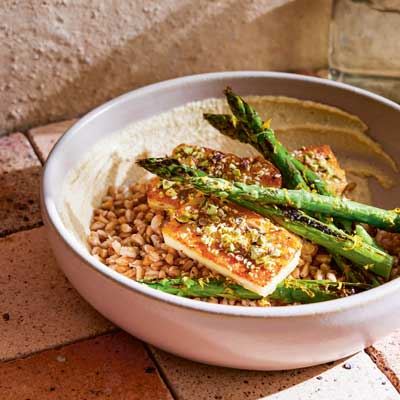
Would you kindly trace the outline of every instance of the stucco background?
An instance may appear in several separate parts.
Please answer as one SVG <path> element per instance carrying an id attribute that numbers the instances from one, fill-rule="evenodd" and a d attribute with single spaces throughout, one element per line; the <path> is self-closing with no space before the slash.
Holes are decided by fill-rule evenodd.
<path id="1" fill-rule="evenodd" d="M 258 70 L 308 70 L 326 67 L 331 0 L 186 0 L 40 0 L 1 0 L 0 8 L 0 133 L 26 129 L 33 126 L 81 115 L 105 101 L 129 90 L 153 82 L 188 74 L 213 71 L 249 69 Z"/>

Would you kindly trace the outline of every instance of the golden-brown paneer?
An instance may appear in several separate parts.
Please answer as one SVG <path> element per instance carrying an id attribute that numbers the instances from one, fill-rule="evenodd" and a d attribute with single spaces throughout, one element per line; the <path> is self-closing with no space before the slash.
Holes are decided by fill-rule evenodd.
<path id="1" fill-rule="evenodd" d="M 240 157 L 236 155 L 198 146 L 182 144 L 173 149 L 172 157 L 177 159 L 182 164 L 198 168 L 210 175 L 216 177 L 221 177 L 228 180 L 241 182 L 249 184 L 257 184 L 267 187 L 280 187 L 282 182 L 280 173 L 274 165 L 260 157 Z M 192 196 L 196 196 L 197 191 L 192 189 L 188 186 L 167 181 L 162 181 L 156 178 L 149 183 L 148 198 L 149 205 L 154 208 L 161 209 L 175 209 L 186 203 Z"/>
<path id="2" fill-rule="evenodd" d="M 344 170 L 340 166 L 337 159 L 329 145 L 322 145 L 320 146 L 315 146 L 303 148 L 294 151 L 293 154 L 296 158 L 312 170 L 322 179 L 326 182 L 330 191 L 335 195 L 340 196 L 343 192 L 347 185 L 346 175 Z"/>
<path id="3" fill-rule="evenodd" d="M 283 228 L 275 225 L 268 219 L 241 207 L 213 198 L 208 198 L 191 202 L 180 208 L 173 218 L 163 226 L 162 231 L 166 243 L 224 276 L 229 278 L 246 288 L 265 297 L 274 291 L 278 283 L 291 273 L 298 263 L 301 251 L 302 244 L 300 239 Z"/>

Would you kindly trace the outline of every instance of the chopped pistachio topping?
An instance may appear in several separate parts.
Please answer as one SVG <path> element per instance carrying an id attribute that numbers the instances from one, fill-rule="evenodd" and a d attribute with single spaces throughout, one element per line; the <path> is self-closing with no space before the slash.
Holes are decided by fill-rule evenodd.
<path id="1" fill-rule="evenodd" d="M 285 255 L 292 256 L 294 250 L 285 248 L 285 244 L 284 237 L 278 235 L 279 239 L 273 233 L 281 229 L 271 223 L 268 219 L 242 215 L 240 211 L 219 200 L 214 198 L 209 198 L 200 209 L 196 219 L 190 220 L 195 226 L 194 230 L 202 242 L 210 252 L 216 255 L 221 251 L 231 254 L 235 261 L 243 263 L 250 272 L 256 276 L 260 269 L 269 269 L 273 275 L 276 269 L 274 267 L 282 262 L 281 257 Z"/>

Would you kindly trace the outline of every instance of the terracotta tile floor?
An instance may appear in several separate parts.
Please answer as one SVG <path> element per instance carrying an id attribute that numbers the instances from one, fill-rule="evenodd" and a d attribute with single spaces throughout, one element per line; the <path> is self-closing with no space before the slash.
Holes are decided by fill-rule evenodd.
<path id="1" fill-rule="evenodd" d="M 8 184 L 0 186 L 0 235 L 0 288 L 0 360 L 0 399 L 114 399 L 251 399 L 327 399 L 331 400 L 356 399 L 399 399 L 400 361 L 400 333 L 395 333 L 369 349 L 343 361 L 301 370 L 278 372 L 254 372 L 212 367 L 184 360 L 147 346 L 115 328 L 82 300 L 57 268 L 42 227 L 34 228 L 41 225 L 38 198 L 38 177 L 41 167 L 36 153 L 43 162 L 56 141 L 73 122 L 66 121 L 31 130 L 27 136 L 16 134 L 0 138 L 0 179 Z"/>
<path id="2" fill-rule="evenodd" d="M 83 341 L 54 350 L 48 350 L 34 356 L 0 364 L 0 387 L 1 399 L 66 399 L 110 399 L 141 400 L 145 398 L 154 399 L 172 399 L 170 393 L 158 374 L 157 370 L 142 344 L 125 333 L 120 332 L 115 334 L 100 336 L 90 340 Z"/>
<path id="3" fill-rule="evenodd" d="M 95 311 L 82 299 L 70 285 L 66 278 L 58 268 L 50 249 L 45 233 L 45 227 L 28 230 L 0 239 L 0 313 L 3 317 L 0 321 L 0 360 L 11 359 L 106 332 L 114 329 L 111 323 L 106 320 Z"/>
<path id="4" fill-rule="evenodd" d="M 39 207 L 39 188 L 41 164 L 26 137 L 20 133 L 15 133 L 0 138 L 0 222 L 0 237 L 4 236 L 13 232 L 38 226 L 41 224 L 41 219 Z"/>

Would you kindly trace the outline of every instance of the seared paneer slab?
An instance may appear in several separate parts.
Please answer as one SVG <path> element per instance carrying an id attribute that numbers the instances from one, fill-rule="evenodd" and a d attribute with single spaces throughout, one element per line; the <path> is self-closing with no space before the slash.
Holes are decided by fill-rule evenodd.
<path id="1" fill-rule="evenodd" d="M 305 147 L 294 151 L 293 154 L 296 158 L 312 170 L 322 179 L 327 183 L 329 189 L 334 195 L 339 196 L 342 194 L 347 185 L 346 175 L 344 170 L 341 168 L 337 159 L 329 145 L 323 145 L 319 146 Z"/>
<path id="2" fill-rule="evenodd" d="M 291 273 L 298 263 L 301 251 L 302 243 L 298 237 L 290 233 L 285 229 L 275 225 L 268 219 L 241 207 L 213 198 L 199 198 L 178 209 L 175 216 L 161 228 L 166 244 L 180 251 L 222 275 L 229 278 L 244 287 L 262 296 L 266 296 L 274 291 L 278 283 Z"/>
<path id="3" fill-rule="evenodd" d="M 171 218 L 162 229 L 164 239 L 167 244 L 224 276 L 228 277 L 246 288 L 264 296 L 274 291 L 276 285 L 296 268 L 299 258 L 302 244 L 299 238 L 282 228 L 275 225 L 268 219 L 250 211 L 214 198 L 210 198 L 188 186 L 156 178 L 151 181 L 148 192 L 148 202 L 151 207 L 171 211 Z M 189 145 L 181 145 L 174 149 L 172 156 L 183 164 L 198 168 L 213 176 L 249 184 L 258 184 L 265 187 L 281 187 L 281 176 L 276 167 L 261 157 L 243 158 L 211 149 Z"/>
<path id="4" fill-rule="evenodd" d="M 270 220 L 250 211 L 214 198 L 210 198 L 188 186 L 156 178 L 151 182 L 148 194 L 148 201 L 151 207 L 172 211 L 170 221 L 164 225 L 162 232 L 166 243 L 224 276 L 228 277 L 242 286 L 263 296 L 273 292 L 279 282 L 292 272 L 298 263 L 302 245 L 301 240 L 286 230 L 273 224 Z M 172 156 L 183 164 L 198 168 L 213 176 L 249 184 L 258 184 L 265 187 L 281 187 L 281 177 L 277 169 L 272 164 L 260 157 L 244 158 L 210 149 L 191 145 L 179 145 L 173 152 Z M 345 174 L 329 146 L 319 146 L 295 151 L 295 156 L 328 182 L 330 190 L 336 194 L 340 194 L 346 186 Z"/>
<path id="5" fill-rule="evenodd" d="M 225 153 L 204 147 L 182 144 L 173 149 L 172 157 L 176 159 L 182 164 L 198 168 L 210 175 L 216 177 L 221 177 L 228 180 L 242 182 L 248 184 L 257 184 L 267 187 L 280 187 L 282 182 L 280 172 L 274 165 L 260 157 L 239 157 L 233 154 Z M 196 191 L 187 186 L 177 183 L 166 181 L 161 181 L 157 178 L 150 182 L 148 193 L 148 202 L 151 207 L 159 209 L 172 209 L 177 208 L 186 203 L 190 197 L 195 196 Z"/>
<path id="6" fill-rule="evenodd" d="M 191 145 L 181 144 L 174 149 L 172 156 L 177 159 L 183 164 L 201 169 L 209 175 L 248 184 L 258 184 L 265 187 L 281 187 L 282 181 L 280 173 L 274 165 L 260 157 L 247 158 L 202 147 Z M 327 182 L 329 190 L 335 195 L 340 196 L 343 192 L 347 185 L 346 175 L 329 145 L 322 145 L 302 148 L 293 152 L 294 156 L 306 165 Z M 194 196 L 196 192 L 189 186 L 155 178 L 149 183 L 148 198 L 149 205 L 158 209 L 175 209 L 186 203 L 190 197 Z"/>
<path id="7" fill-rule="evenodd" d="M 282 182 L 279 170 L 271 163 L 260 156 L 254 157 L 242 157 L 229 153 L 224 153 L 220 151 L 204 147 L 182 144 L 173 149 L 172 158 L 176 159 L 182 164 L 198 168 L 210 175 L 214 177 L 220 177 L 232 181 L 242 182 L 248 184 L 258 184 L 262 186 L 275 187 L 280 187 Z"/>

